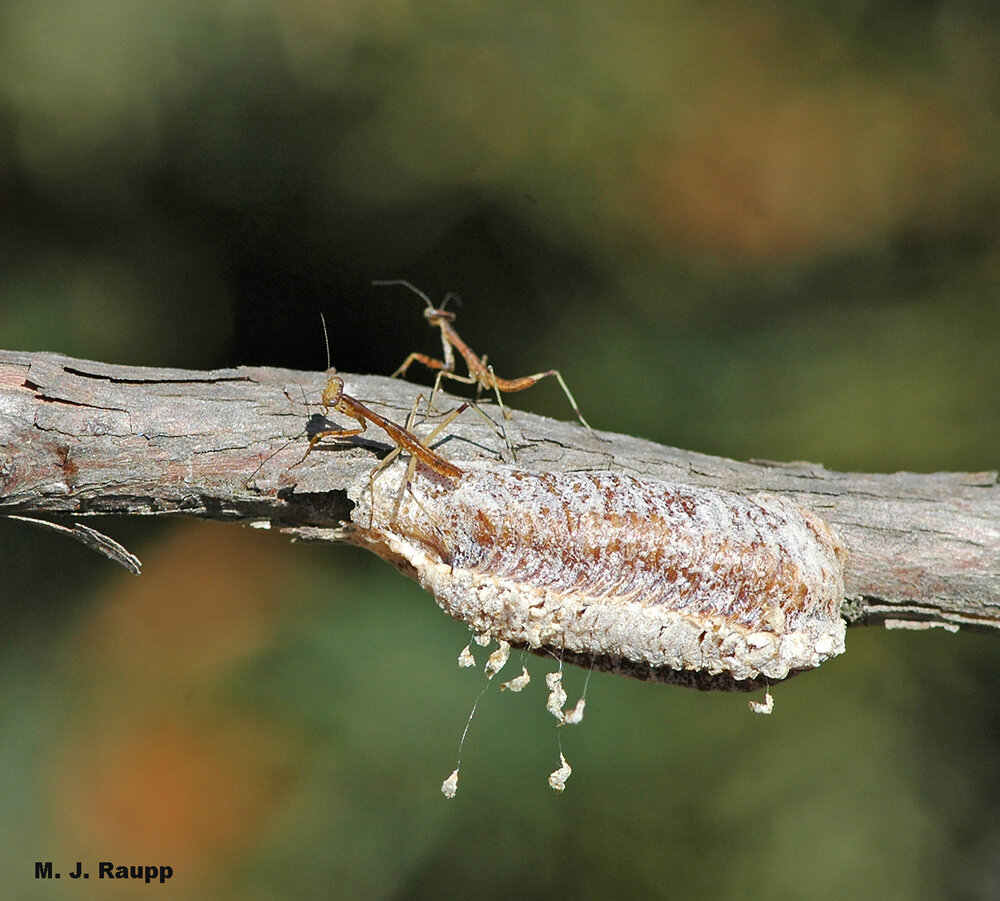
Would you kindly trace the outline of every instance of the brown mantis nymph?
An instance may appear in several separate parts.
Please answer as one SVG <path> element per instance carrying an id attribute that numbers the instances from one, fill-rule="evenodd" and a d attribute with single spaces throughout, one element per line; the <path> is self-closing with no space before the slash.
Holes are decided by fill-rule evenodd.
<path id="1" fill-rule="evenodd" d="M 358 435 L 366 431 L 368 421 L 379 427 L 397 444 L 397 448 L 374 471 L 379 471 L 404 450 L 441 475 L 455 481 L 462 475 L 462 470 L 428 448 L 411 432 L 377 413 L 344 392 L 344 381 L 338 376 L 332 376 L 324 389 L 321 400 L 325 413 L 315 413 L 310 416 L 306 428 L 306 434 L 310 440 L 303 461 L 323 437 L 344 438 Z M 327 418 L 330 408 L 357 421 L 360 428 L 339 428 Z M 468 405 L 464 404 L 451 413 L 438 429 L 443 428 Z"/>
<path id="2" fill-rule="evenodd" d="M 517 392 L 527 389 L 542 379 L 551 376 L 556 378 L 581 424 L 589 430 L 593 431 L 581 412 L 578 405 L 559 371 L 553 369 L 514 379 L 507 379 L 497 376 L 486 355 L 478 356 L 462 339 L 453 325 L 455 313 L 444 308 L 450 296 L 437 308 L 427 295 L 405 279 L 373 281 L 374 285 L 386 286 L 399 285 L 407 288 L 425 300 L 424 318 L 434 327 L 440 329 L 443 360 L 439 360 L 420 353 L 412 352 L 394 373 L 393 377 L 405 375 L 411 364 L 417 362 L 438 372 L 431 397 L 431 404 L 440 386 L 441 380 L 445 378 L 464 384 L 476 385 L 478 391 L 493 391 L 505 418 L 511 418 L 511 414 L 505 409 L 501 394 Z M 464 359 L 469 374 L 464 376 L 456 372 L 455 351 Z"/>

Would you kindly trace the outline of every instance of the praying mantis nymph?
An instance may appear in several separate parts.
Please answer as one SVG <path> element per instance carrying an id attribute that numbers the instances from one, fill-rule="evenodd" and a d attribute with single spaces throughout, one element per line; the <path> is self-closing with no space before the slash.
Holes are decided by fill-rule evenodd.
<path id="1" fill-rule="evenodd" d="M 311 452 L 319 441 L 327 437 L 338 438 L 351 437 L 363 433 L 370 422 L 382 429 L 397 445 L 397 450 L 384 459 L 378 468 L 384 468 L 399 452 L 406 451 L 439 474 L 453 480 L 461 478 L 462 470 L 431 450 L 410 431 L 375 412 L 356 399 L 345 393 L 343 379 L 333 375 L 322 392 L 321 403 L 326 413 L 315 413 L 310 416 L 306 429 L 310 442 L 303 459 Z M 360 428 L 340 428 L 330 421 L 326 416 L 330 408 L 359 422 Z M 467 404 L 456 409 L 439 428 L 445 425 L 466 408 Z"/>
<path id="2" fill-rule="evenodd" d="M 486 355 L 478 356 L 462 339 L 453 325 L 455 313 L 446 309 L 447 297 L 440 307 L 436 307 L 427 295 L 405 279 L 373 281 L 374 285 L 387 286 L 398 285 L 406 287 L 422 298 L 427 305 L 423 315 L 429 323 L 440 330 L 443 360 L 439 360 L 420 353 L 411 353 L 397 370 L 393 373 L 393 377 L 405 375 L 411 364 L 417 362 L 437 372 L 431 403 L 439 388 L 441 380 L 445 378 L 464 384 L 476 385 L 479 391 L 493 391 L 505 419 L 511 416 L 504 406 L 501 393 L 519 392 L 532 386 L 542 379 L 551 376 L 556 378 L 581 424 L 592 432 L 592 428 L 583 416 L 576 401 L 558 370 L 553 369 L 514 379 L 507 379 L 497 376 Z M 467 366 L 468 374 L 464 376 L 456 372 L 455 350 L 461 356 Z"/>
<path id="3" fill-rule="evenodd" d="M 346 393 L 344 380 L 336 375 L 331 375 L 320 397 L 324 413 L 313 413 L 309 418 L 303 433 L 309 440 L 308 447 L 296 466 L 303 462 L 323 438 L 348 438 L 364 433 L 369 422 L 382 429 L 397 446 L 370 474 L 371 481 L 403 451 L 408 451 L 414 460 L 419 460 L 441 475 L 454 480 L 461 475 L 461 470 L 428 448 L 411 430 L 419 395 L 415 402 L 407 426 L 403 427 L 372 410 L 360 401 Z M 359 422 L 358 428 L 342 428 L 329 420 L 328 415 L 332 409 Z M 468 407 L 467 402 L 451 412 L 434 431 L 434 436 Z M 329 344 L 325 317 L 320 314 L 327 354 L 327 372 L 331 371 Z M 275 455 L 276 451 L 262 461 L 246 481 L 248 485 L 267 461 Z M 412 477 L 413 466 L 408 472 Z"/>
<path id="4" fill-rule="evenodd" d="M 364 433 L 369 421 L 383 430 L 398 446 L 369 472 L 369 486 L 372 505 L 369 511 L 369 527 L 375 510 L 375 480 L 403 451 L 410 452 L 411 459 L 404 479 L 399 486 L 393 507 L 393 518 L 401 503 L 403 492 L 410 489 L 418 461 L 453 484 L 463 476 L 463 470 L 428 448 L 411 430 L 420 395 L 415 402 L 405 428 L 380 415 L 344 391 L 344 380 L 338 376 L 331 376 L 320 399 L 325 412 L 311 414 L 305 430 L 310 440 L 301 463 L 322 439 L 351 437 Z M 356 420 L 360 427 L 343 429 L 331 422 L 326 415 L 331 409 Z M 432 432 L 428 440 L 432 439 L 445 428 L 471 404 L 463 403 L 449 414 Z"/>

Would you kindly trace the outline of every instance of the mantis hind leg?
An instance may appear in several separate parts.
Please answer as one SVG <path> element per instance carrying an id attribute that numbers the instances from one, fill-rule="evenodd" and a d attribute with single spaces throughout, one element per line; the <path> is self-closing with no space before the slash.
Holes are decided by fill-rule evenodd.
<path id="1" fill-rule="evenodd" d="M 416 456 L 411 455 L 405 475 L 397 492 L 392 515 L 393 522 L 398 515 L 404 492 L 409 491 L 415 502 L 427 513 L 425 509 L 412 490 L 412 485 L 418 461 Z M 369 485 L 371 501 L 369 523 L 369 528 L 372 527 L 375 503 L 374 490 L 374 483 L 379 474 L 391 465 L 404 449 L 398 445 L 381 461 L 374 467 L 369 475 Z M 430 442 L 458 417 L 471 404 L 463 403 L 447 415 L 421 442 Z M 421 401 L 426 401 L 422 394 L 418 394 L 407 419 L 406 430 L 412 433 L 417 410 Z"/>
<path id="2" fill-rule="evenodd" d="M 490 368 L 490 375 L 499 400 L 500 391 L 511 393 L 522 391 L 534 385 L 543 378 L 554 376 L 558 382 L 580 423 L 593 434 L 593 429 L 586 420 L 568 386 L 558 370 L 550 370 L 514 379 L 501 379 L 495 376 Z"/>

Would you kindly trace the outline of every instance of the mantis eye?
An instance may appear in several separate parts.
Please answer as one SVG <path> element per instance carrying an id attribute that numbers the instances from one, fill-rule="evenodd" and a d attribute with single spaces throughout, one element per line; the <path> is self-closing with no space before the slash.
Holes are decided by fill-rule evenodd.
<path id="1" fill-rule="evenodd" d="M 330 379 L 323 392 L 322 397 L 322 402 L 325 407 L 336 406 L 342 398 L 344 393 L 344 382 L 340 377 L 335 376 Z"/>
<path id="2" fill-rule="evenodd" d="M 436 326 L 443 322 L 452 323 L 456 317 L 454 312 L 438 308 L 431 308 L 424 311 L 424 316 L 432 326 Z"/>

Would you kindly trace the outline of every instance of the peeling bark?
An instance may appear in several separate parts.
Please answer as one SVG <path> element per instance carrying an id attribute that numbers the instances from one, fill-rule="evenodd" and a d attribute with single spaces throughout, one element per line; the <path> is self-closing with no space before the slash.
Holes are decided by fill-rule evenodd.
<path id="1" fill-rule="evenodd" d="M 50 354 L 0 351 L 0 514 L 71 521 L 100 514 L 181 514 L 278 527 L 302 539 L 344 541 L 354 508 L 348 494 L 367 484 L 372 467 L 395 446 L 374 425 L 357 438 L 320 443 L 304 461 L 306 399 L 316 400 L 326 382 L 325 374 L 247 366 L 206 372 L 111 365 Z M 782 495 L 816 512 L 837 530 L 848 550 L 843 615 L 853 624 L 925 625 L 993 630 L 1000 628 L 1000 489 L 996 473 L 873 474 L 832 472 L 812 463 L 739 462 L 658 445 L 634 437 L 587 431 L 579 425 L 517 412 L 505 425 L 521 468 L 533 471 L 611 470 L 678 483 Z M 496 425 L 495 431 L 469 409 L 432 442 L 442 456 L 460 465 L 469 459 L 499 465 L 510 456 L 498 431 L 501 420 L 494 405 L 480 406 Z M 421 387 L 397 379 L 343 374 L 349 394 L 395 422 L 403 424 Z M 435 413 L 417 423 L 416 432 L 426 436 L 442 417 Z M 85 526 L 75 537 L 106 551 Z M 454 398 L 439 394 L 437 405 L 445 412 L 458 404 Z"/>

